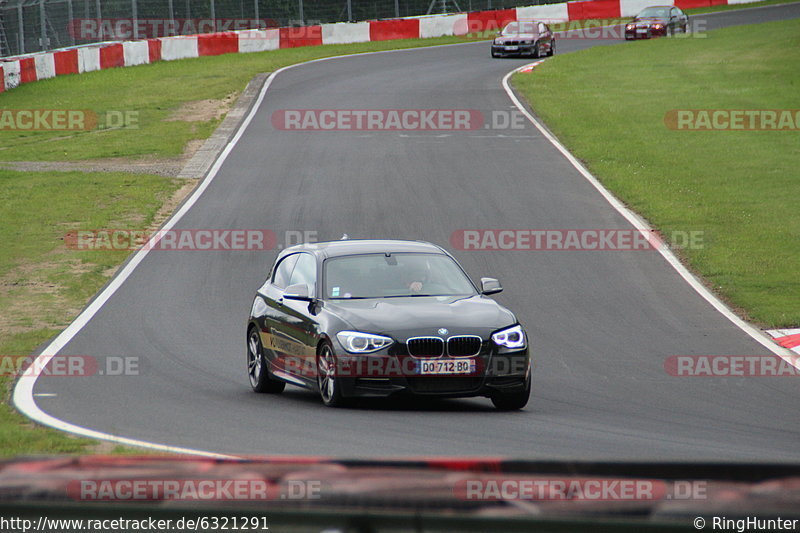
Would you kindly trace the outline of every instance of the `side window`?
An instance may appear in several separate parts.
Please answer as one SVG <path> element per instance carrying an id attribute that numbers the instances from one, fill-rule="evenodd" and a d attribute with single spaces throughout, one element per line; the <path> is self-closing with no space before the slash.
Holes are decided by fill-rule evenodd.
<path id="1" fill-rule="evenodd" d="M 309 294 L 315 294 L 315 287 L 317 275 L 316 270 L 316 260 L 311 254 L 305 253 L 300 253 L 290 280 L 287 286 L 303 283 L 308 285 L 309 289 Z"/>
<path id="2" fill-rule="evenodd" d="M 274 270 L 272 282 L 277 288 L 284 289 L 287 285 L 292 272 L 300 254 L 295 254 L 284 257 Z"/>
<path id="3" fill-rule="evenodd" d="M 547 28 L 544 23 L 539 22 L 538 29 L 540 35 L 545 33 L 547 32 Z"/>
<path id="4" fill-rule="evenodd" d="M 679 14 L 677 9 L 673 8 L 672 7 L 671 13 L 671 17 L 678 17 Z"/>

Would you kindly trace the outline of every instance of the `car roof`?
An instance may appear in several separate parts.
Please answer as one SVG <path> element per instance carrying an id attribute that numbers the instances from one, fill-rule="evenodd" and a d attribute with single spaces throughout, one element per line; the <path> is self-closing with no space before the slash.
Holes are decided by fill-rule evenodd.
<path id="1" fill-rule="evenodd" d="M 412 252 L 425 253 L 448 254 L 441 247 L 425 241 L 393 240 L 367 239 L 327 241 L 300 244 L 284 249 L 279 255 L 283 256 L 292 253 L 304 251 L 313 253 L 318 256 L 325 258 L 370 253 L 404 253 Z"/>

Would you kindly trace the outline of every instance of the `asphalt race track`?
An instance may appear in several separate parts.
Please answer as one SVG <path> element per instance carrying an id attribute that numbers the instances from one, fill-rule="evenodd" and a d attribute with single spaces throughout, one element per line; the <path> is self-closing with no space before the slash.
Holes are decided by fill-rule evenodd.
<path id="1" fill-rule="evenodd" d="M 350 409 L 324 408 L 316 394 L 291 386 L 280 396 L 252 394 L 246 376 L 244 327 L 254 291 L 263 280 L 276 251 L 151 252 L 118 291 L 60 353 L 139 357 L 139 376 L 41 377 L 34 388 L 37 405 L 50 415 L 85 428 L 151 442 L 229 454 L 308 454 L 347 457 L 465 455 L 576 459 L 781 461 L 800 460 L 800 418 L 797 411 L 797 382 L 791 378 L 684 378 L 667 375 L 663 360 L 672 355 L 749 355 L 770 353 L 711 307 L 656 252 L 582 251 L 453 252 L 472 276 L 499 276 L 506 290 L 496 298 L 516 312 L 530 335 L 535 367 L 531 402 L 523 412 L 497 413 L 488 399 L 363 402 Z M 490 59 L 488 42 L 358 56 L 303 65 L 277 75 L 256 116 L 204 194 L 176 228 L 269 228 L 282 239 L 284 231 L 317 231 L 319 239 L 349 237 L 421 239 L 447 246 L 452 232 L 466 228 L 631 228 L 628 224 L 529 122 L 521 130 L 452 132 L 291 132 L 275 130 L 270 121 L 273 111 L 287 109 L 468 109 L 510 111 L 514 108 L 499 82 L 508 71 L 532 60 Z M 706 16 L 708 28 L 800 17 L 800 3 Z M 557 54 L 620 41 L 560 39 Z"/>

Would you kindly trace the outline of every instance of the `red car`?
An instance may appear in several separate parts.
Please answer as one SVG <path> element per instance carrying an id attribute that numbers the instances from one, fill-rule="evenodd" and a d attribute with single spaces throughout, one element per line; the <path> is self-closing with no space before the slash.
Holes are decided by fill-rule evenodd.
<path id="1" fill-rule="evenodd" d="M 642 39 L 648 39 L 652 37 L 668 36 L 680 31 L 687 34 L 688 28 L 688 17 L 680 8 L 672 6 L 652 6 L 644 9 L 629 23 L 625 27 L 625 40 Z"/>

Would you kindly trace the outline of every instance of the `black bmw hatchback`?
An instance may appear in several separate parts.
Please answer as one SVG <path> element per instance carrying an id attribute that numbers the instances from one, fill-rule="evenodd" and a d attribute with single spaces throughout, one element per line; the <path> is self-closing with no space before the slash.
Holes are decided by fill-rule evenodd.
<path id="1" fill-rule="evenodd" d="M 354 397 L 382 397 L 399 394 L 457 397 L 487 396 L 499 410 L 523 409 L 529 399 L 531 374 L 526 334 L 513 313 L 486 296 L 503 290 L 495 278 L 482 278 L 479 290 L 449 253 L 435 245 L 419 241 L 347 240 L 304 244 L 282 250 L 263 285 L 257 291 L 247 324 L 247 363 L 249 379 L 254 392 L 281 393 L 287 383 L 318 391 L 325 405 L 337 406 Z"/>

